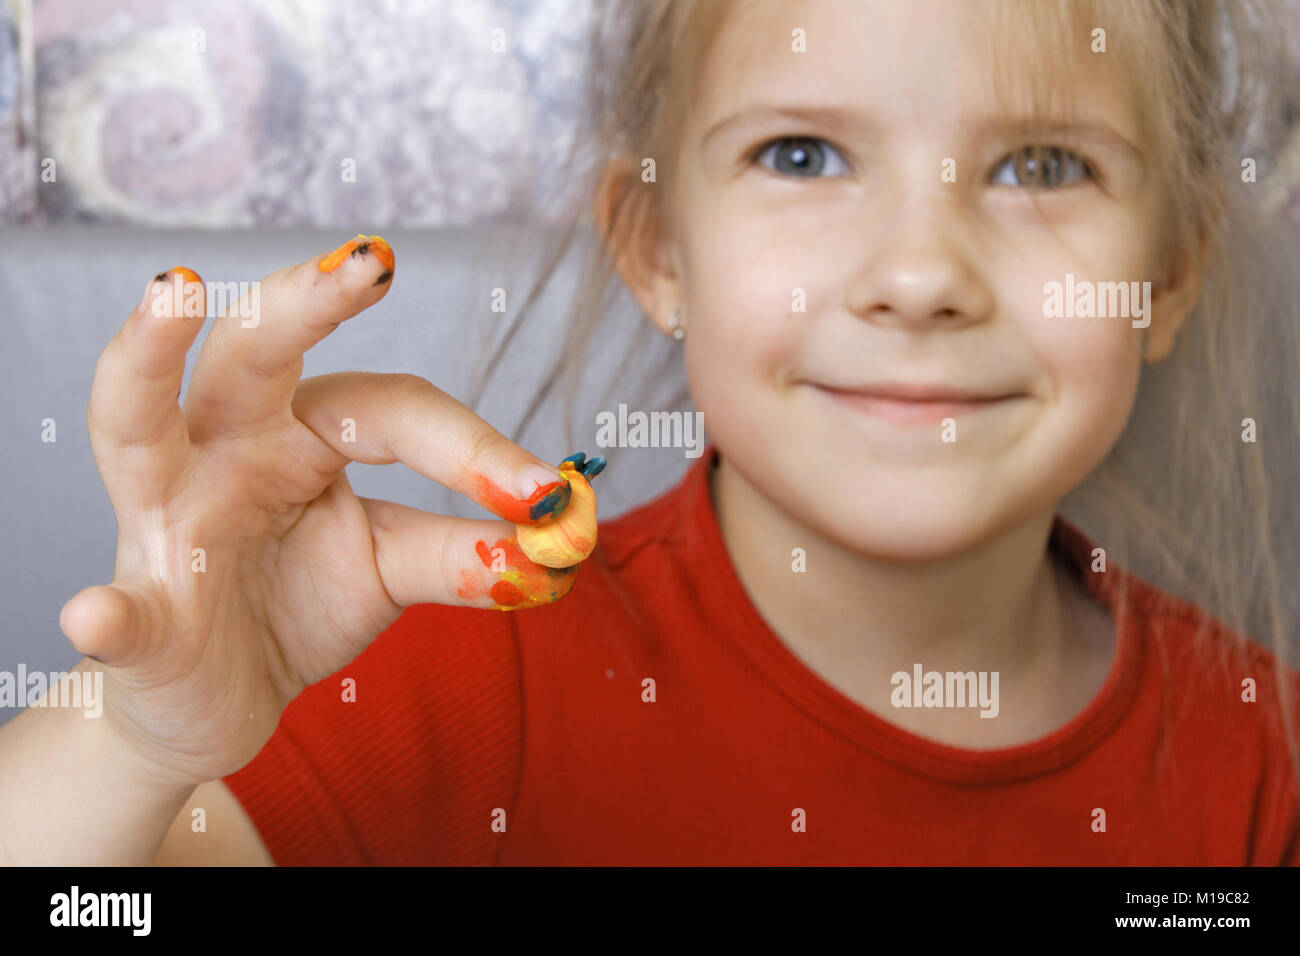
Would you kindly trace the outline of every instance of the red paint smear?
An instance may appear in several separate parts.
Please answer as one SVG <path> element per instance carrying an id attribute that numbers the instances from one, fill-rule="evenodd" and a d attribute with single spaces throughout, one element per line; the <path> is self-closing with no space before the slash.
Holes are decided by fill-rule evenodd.
<path id="1" fill-rule="evenodd" d="M 474 599 L 490 594 L 495 604 L 508 608 L 535 606 L 557 600 L 567 594 L 576 580 L 577 565 L 570 569 L 552 569 L 533 562 L 520 550 L 516 537 L 497 539 L 491 546 L 484 540 L 476 541 L 475 550 L 485 568 L 491 569 L 494 562 L 494 551 L 503 550 L 506 571 L 521 573 L 524 579 L 522 586 L 508 580 L 499 580 L 489 589 L 478 576 L 467 570 L 460 570 L 462 583 L 457 593 L 464 599 Z"/>
<path id="2" fill-rule="evenodd" d="M 470 496 L 483 506 L 511 523 L 537 525 L 551 521 L 556 516 L 548 516 L 540 520 L 530 518 L 529 514 L 531 507 L 564 482 L 558 480 L 538 487 L 530 497 L 525 499 L 503 489 L 485 476 L 475 473 L 471 478 Z"/>
<path id="3" fill-rule="evenodd" d="M 524 592 L 508 581 L 499 581 L 492 588 L 490 593 L 495 603 L 507 606 L 516 606 L 526 603 L 527 597 Z"/>
<path id="4" fill-rule="evenodd" d="M 505 556 L 505 562 L 507 569 L 520 571 L 527 574 L 548 570 L 543 566 L 535 563 L 522 552 L 516 537 L 512 536 L 508 539 L 502 537 L 489 547 L 485 541 L 479 540 L 476 544 L 476 550 L 484 566 L 490 569 L 494 562 L 494 552 L 498 549 L 504 550 Z"/>

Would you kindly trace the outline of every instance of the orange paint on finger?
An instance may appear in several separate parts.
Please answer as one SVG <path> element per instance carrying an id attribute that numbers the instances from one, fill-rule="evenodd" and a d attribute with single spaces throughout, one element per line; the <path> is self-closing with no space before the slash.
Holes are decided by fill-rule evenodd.
<path id="1" fill-rule="evenodd" d="M 173 267 L 154 276 L 154 281 L 146 295 L 145 302 L 150 303 L 154 316 L 201 318 L 206 315 L 206 290 L 200 276 L 194 271 L 186 267 Z M 161 298 L 168 290 L 171 294 L 169 299 Z"/>
<path id="2" fill-rule="evenodd" d="M 388 270 L 392 270 L 395 264 L 395 256 L 391 246 L 380 236 L 374 235 L 369 237 L 371 245 L 371 249 L 379 260 Z"/>
<path id="3" fill-rule="evenodd" d="M 471 476 L 469 494 L 480 504 L 500 517 L 514 524 L 540 524 L 555 519 L 553 514 L 540 519 L 530 518 L 532 508 L 553 491 L 565 484 L 562 480 L 543 485 L 539 485 L 528 498 L 522 498 L 511 492 L 505 490 L 483 475 L 476 474 Z"/>
<path id="4" fill-rule="evenodd" d="M 389 274 L 395 265 L 395 256 L 389 244 L 382 237 L 359 234 L 355 238 L 348 241 L 319 261 L 318 268 L 321 272 L 329 273 L 334 271 L 348 258 L 353 255 L 364 256 L 373 253 Z"/>
<path id="5" fill-rule="evenodd" d="M 497 574 L 497 580 L 489 586 L 480 575 L 468 570 L 461 570 L 461 584 L 457 595 L 468 600 L 490 596 L 493 602 L 492 608 L 500 610 L 511 610 L 548 604 L 566 595 L 576 580 L 578 568 L 552 569 L 531 562 L 519 548 L 515 537 L 498 539 L 493 545 L 481 540 L 476 543 L 476 551 L 485 568 Z"/>
<path id="6" fill-rule="evenodd" d="M 497 605 L 509 608 L 520 606 L 526 603 L 527 595 L 512 583 L 508 581 L 500 581 L 492 587 L 490 594 Z"/>

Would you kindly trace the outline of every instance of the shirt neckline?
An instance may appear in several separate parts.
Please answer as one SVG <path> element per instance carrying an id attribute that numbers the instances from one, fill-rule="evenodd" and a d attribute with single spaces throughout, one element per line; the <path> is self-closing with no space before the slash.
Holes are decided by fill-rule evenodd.
<path id="1" fill-rule="evenodd" d="M 941 743 L 900 728 L 853 701 L 823 679 L 791 652 L 754 607 L 731 562 L 711 499 L 709 479 L 720 453 L 711 442 L 681 483 L 687 506 L 682 515 L 693 515 L 686 540 L 712 572 L 716 588 L 702 589 L 698 597 L 713 629 L 735 643 L 772 684 L 809 715 L 855 745 L 910 771 L 953 782 L 990 782 L 1022 778 L 1051 771 L 1072 762 L 1102 739 L 1126 713 L 1139 687 L 1143 658 L 1139 615 L 1130 596 L 1141 591 L 1141 582 L 1111 563 L 1103 574 L 1090 571 L 1094 543 L 1059 514 L 1055 517 L 1049 543 L 1082 578 L 1090 597 L 1109 610 L 1115 623 L 1115 650 L 1104 685 L 1087 706 L 1064 725 L 1044 736 L 1022 744 L 992 749 L 969 749 Z"/>

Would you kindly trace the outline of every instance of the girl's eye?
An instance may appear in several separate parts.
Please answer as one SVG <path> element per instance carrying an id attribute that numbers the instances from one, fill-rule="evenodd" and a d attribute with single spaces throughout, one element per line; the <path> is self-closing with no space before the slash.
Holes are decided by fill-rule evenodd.
<path id="1" fill-rule="evenodd" d="M 761 151 L 756 158 L 766 166 L 780 173 L 787 173 L 806 178 L 845 175 L 849 170 L 848 164 L 836 149 L 824 140 L 810 137 L 785 137 L 772 142 Z M 763 161 L 770 156 L 771 162 Z"/>
<path id="2" fill-rule="evenodd" d="M 1004 159 L 994 172 L 991 182 L 996 185 L 1008 185 L 1047 189 L 1058 188 L 1092 177 L 1092 171 L 1086 160 L 1071 152 L 1060 147 L 1042 146 L 1031 146 L 1017 151 Z"/>

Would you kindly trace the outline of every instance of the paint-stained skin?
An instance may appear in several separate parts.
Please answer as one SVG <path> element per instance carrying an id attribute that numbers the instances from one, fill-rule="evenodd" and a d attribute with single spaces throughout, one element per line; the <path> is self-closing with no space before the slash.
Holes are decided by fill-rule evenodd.
<path id="1" fill-rule="evenodd" d="M 580 562 L 561 568 L 548 567 L 531 560 L 523 551 L 519 542 L 518 531 L 526 527 L 537 528 L 557 527 L 564 519 L 565 511 L 558 519 L 521 525 L 514 537 L 497 539 L 493 544 L 481 539 L 476 544 L 476 552 L 485 569 L 496 575 L 496 581 L 488 584 L 481 572 L 465 570 L 461 572 L 462 583 L 458 595 L 468 600 L 490 596 L 495 610 L 511 610 L 548 604 L 566 595 L 575 582 Z M 584 453 L 578 453 L 564 460 L 559 467 L 563 475 L 576 475 L 584 484 L 603 469 L 606 460 L 598 456 L 588 461 Z M 526 501 L 501 492 L 501 499 L 508 507 L 491 509 L 499 514 L 512 509 L 517 513 L 529 513 L 529 501 L 542 500 L 554 492 L 553 486 L 547 484 Z M 595 519 L 594 496 L 591 496 L 590 515 L 577 515 L 571 520 L 590 525 L 589 534 L 593 548 L 595 539 Z M 568 490 L 569 478 L 556 484 Z M 592 552 L 589 546 L 584 552 L 584 557 Z"/>
<path id="2" fill-rule="evenodd" d="M 186 267 L 174 267 L 158 274 L 154 278 L 154 282 L 165 282 L 174 274 L 181 277 L 185 285 L 192 283 L 202 284 L 202 280 L 198 274 L 192 270 Z"/>
<path id="3" fill-rule="evenodd" d="M 502 488 L 485 476 L 476 474 L 470 477 L 469 495 L 480 504 L 511 523 L 519 524 L 548 521 L 566 508 L 570 499 L 570 491 L 567 481 L 559 480 L 543 485 L 539 484 L 529 497 L 522 498 Z"/>
<path id="4" fill-rule="evenodd" d="M 528 559 L 519 548 L 516 537 L 512 536 L 491 543 L 481 540 L 476 543 L 476 552 L 485 569 L 496 576 L 496 581 L 488 585 L 481 572 L 461 571 L 462 582 L 458 595 L 466 600 L 490 596 L 496 610 L 512 610 L 551 603 L 568 593 L 577 577 L 578 565 L 563 569 L 547 568 Z"/>
<path id="5" fill-rule="evenodd" d="M 170 307 L 170 313 L 176 317 L 195 318 L 203 318 L 206 310 L 202 307 L 206 301 L 206 294 L 201 277 L 194 271 L 186 267 L 174 267 L 154 276 L 154 284 L 162 283 L 172 286 L 174 299 Z M 179 277 L 181 281 L 178 288 L 173 277 Z M 150 291 L 156 295 L 159 290 L 155 288 Z"/>
<path id="6" fill-rule="evenodd" d="M 358 234 L 355 238 L 348 241 L 322 259 L 318 264 L 319 271 L 326 273 L 334 272 L 349 256 L 362 257 L 373 254 L 384 267 L 384 271 L 376 280 L 374 284 L 378 286 L 391 280 L 395 263 L 395 256 L 389 244 L 381 237 Z"/>

